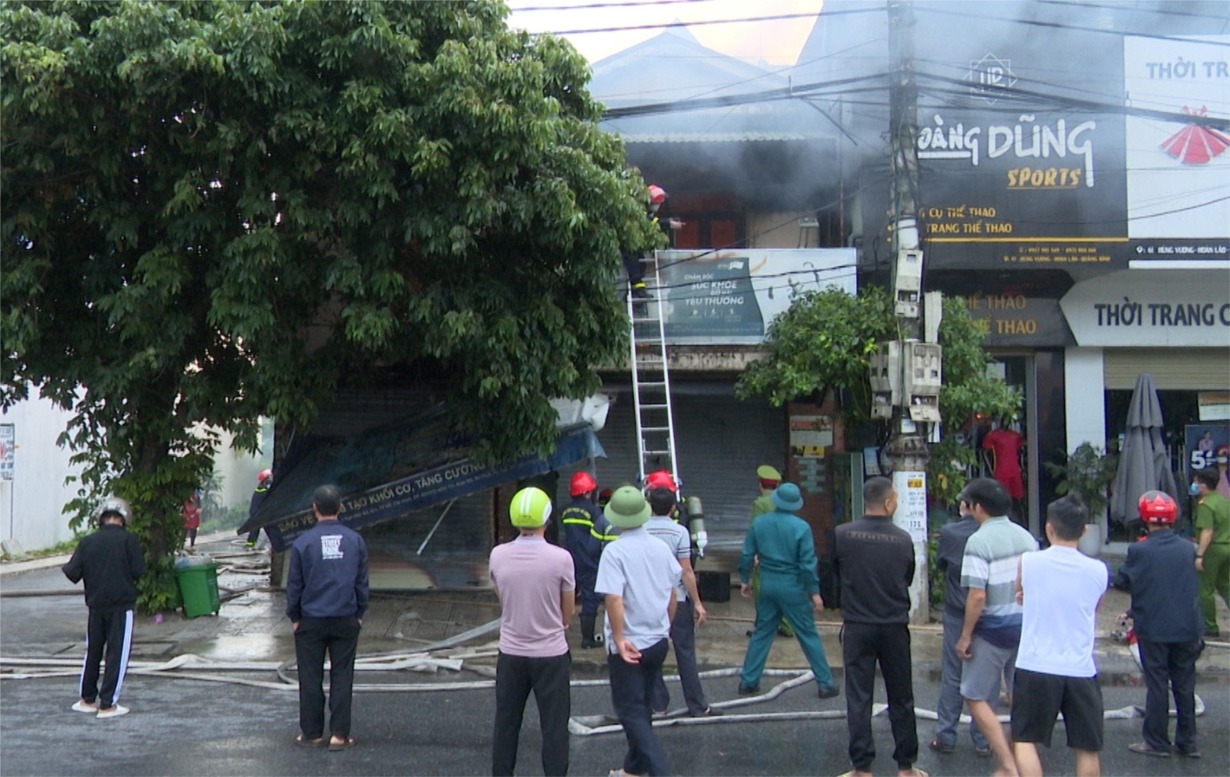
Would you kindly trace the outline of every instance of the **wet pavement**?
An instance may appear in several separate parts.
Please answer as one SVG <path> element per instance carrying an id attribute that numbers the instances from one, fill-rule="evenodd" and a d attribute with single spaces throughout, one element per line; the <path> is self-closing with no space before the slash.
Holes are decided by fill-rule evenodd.
<path id="1" fill-rule="evenodd" d="M 283 661 L 294 657 L 294 643 L 281 590 L 269 588 L 268 551 L 248 552 L 234 535 L 220 534 L 198 539 L 198 553 L 211 556 L 220 565 L 218 581 L 223 600 L 219 614 L 188 619 L 179 611 L 138 617 L 132 655 L 139 658 L 164 659 L 187 653 L 218 661 Z M 78 656 L 83 654 L 87 612 L 78 586 L 71 585 L 58 570 L 67 558 L 0 564 L 0 651 L 6 656 Z M 494 595 L 485 589 L 411 592 L 374 592 L 360 639 L 360 654 L 423 648 L 499 619 L 499 605 Z M 754 604 L 733 589 L 729 602 L 707 602 L 708 622 L 697 630 L 698 661 L 706 668 L 741 666 L 754 616 Z M 1099 612 L 1098 654 L 1104 671 L 1129 671 L 1135 666 L 1125 645 L 1111 638 L 1118 614 L 1127 609 L 1128 596 L 1110 589 Z M 941 643 L 939 624 L 914 626 L 913 649 L 916 663 L 938 662 Z M 829 663 L 840 666 L 840 611 L 825 611 L 817 620 Z M 783 669 L 807 666 L 795 639 L 777 637 L 766 666 Z M 575 621 L 568 635 L 576 665 L 602 669 L 606 660 L 601 650 L 580 650 L 579 624 Z M 1207 651 L 1204 658 L 1208 670 L 1230 670 L 1230 651 Z M 1230 632 L 1230 614 L 1219 601 L 1223 633 Z M 477 645 L 492 642 L 498 637 L 494 632 L 468 644 Z M 1112 557 L 1106 559 L 1113 567 L 1122 561 Z"/>
<path id="2" fill-rule="evenodd" d="M 0 567 L 0 733 L 3 774 L 489 774 L 493 631 L 449 651 L 460 658 L 461 671 L 443 667 L 433 673 L 392 671 L 379 662 L 360 674 L 354 729 L 365 745 L 343 754 L 306 752 L 292 746 L 297 712 L 293 670 L 279 678 L 277 665 L 295 656 L 282 593 L 268 587 L 267 555 L 247 553 L 229 534 L 199 540 L 199 547 L 221 563 L 219 581 L 224 600 L 219 614 L 189 619 L 177 612 L 138 618 L 131 671 L 124 687 L 124 700 L 135 712 L 116 721 L 97 721 L 69 712 L 84 647 L 86 610 L 79 591 L 58 570 L 64 558 Z M 660 733 L 675 771 L 682 774 L 757 774 L 840 773 L 848 769 L 844 720 L 759 720 L 667 728 Z M 408 593 L 374 593 L 360 641 L 360 655 L 413 652 L 487 624 L 498 617 L 498 602 L 486 591 L 433 591 Z M 1230 772 L 1230 649 L 1209 648 L 1200 660 L 1200 692 L 1208 709 L 1200 722 L 1205 759 L 1153 761 L 1126 752 L 1126 744 L 1139 738 L 1139 720 L 1107 721 L 1106 774 L 1225 774 Z M 1100 612 L 1097 649 L 1108 709 L 1144 703 L 1138 670 L 1126 647 L 1109 636 L 1128 598 L 1111 590 Z M 702 670 L 741 666 L 754 610 L 734 589 L 730 602 L 707 604 L 711 618 L 696 634 Z M 603 651 L 578 649 L 578 627 L 570 629 L 575 680 L 596 680 L 599 685 L 574 688 L 574 717 L 611 714 Z M 917 707 L 932 710 L 939 687 L 939 626 L 918 626 L 912 630 Z M 973 755 L 964 738 L 956 754 L 941 757 L 926 748 L 935 724 L 919 719 L 920 767 L 937 774 L 989 774 L 992 764 Z M 598 773 L 620 765 L 622 735 L 573 736 L 573 774 Z M 810 683 L 738 712 L 807 713 L 844 711 L 843 699 L 819 702 Z M 539 774 L 537 724 L 532 707 L 527 710 L 520 773 Z M 806 665 L 794 639 L 778 638 L 770 655 L 769 668 L 797 669 Z M 826 651 L 840 678 L 839 613 L 825 612 L 819 624 Z M 721 676 L 703 681 L 711 702 L 736 701 L 737 676 Z M 148 669 L 189 653 L 226 668 L 204 672 L 185 666 L 154 674 Z M 1072 773 L 1072 762 L 1057 731 L 1055 748 L 1043 755 L 1049 773 Z M 882 773 L 890 767 L 891 737 L 883 715 L 875 723 Z M 19 656 L 60 663 L 36 669 L 17 665 Z M 13 673 L 53 675 L 14 680 Z M 677 685 L 670 685 L 674 705 L 681 703 Z M 765 678 L 766 689 L 783 678 Z"/>

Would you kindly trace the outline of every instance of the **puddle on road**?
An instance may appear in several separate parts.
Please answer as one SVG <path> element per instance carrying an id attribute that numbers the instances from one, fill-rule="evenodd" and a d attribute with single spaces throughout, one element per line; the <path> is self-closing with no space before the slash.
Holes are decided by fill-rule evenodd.
<path id="1" fill-rule="evenodd" d="M 289 655 L 294 655 L 293 639 L 289 634 L 278 636 L 263 634 L 255 635 L 223 635 L 200 640 L 181 642 L 178 647 L 180 653 L 191 653 L 207 657 L 212 661 L 218 662 L 235 661 L 265 661 L 282 660 Z"/>

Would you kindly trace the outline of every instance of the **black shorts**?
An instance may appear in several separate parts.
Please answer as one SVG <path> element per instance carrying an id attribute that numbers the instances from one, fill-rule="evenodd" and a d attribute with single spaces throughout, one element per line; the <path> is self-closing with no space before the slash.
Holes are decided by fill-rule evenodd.
<path id="1" fill-rule="evenodd" d="M 1063 713 L 1069 747 L 1091 752 L 1100 752 L 1103 747 L 1103 700 L 1098 678 L 1075 678 L 1034 672 L 1018 668 L 1015 674 L 1013 702 L 1011 713 L 1011 731 L 1013 741 L 1042 744 L 1049 748 L 1057 715 Z"/>

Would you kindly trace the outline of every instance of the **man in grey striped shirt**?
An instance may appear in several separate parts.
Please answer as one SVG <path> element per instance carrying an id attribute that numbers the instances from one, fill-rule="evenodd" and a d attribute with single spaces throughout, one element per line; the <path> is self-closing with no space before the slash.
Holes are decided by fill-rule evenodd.
<path id="1" fill-rule="evenodd" d="M 963 630 L 955 649 L 964 662 L 960 690 L 969 707 L 971 716 L 987 739 L 1000 764 L 1000 774 L 1016 775 L 1017 771 L 1011 749 L 991 703 L 998 698 L 1000 684 L 1005 667 L 1013 665 L 1020 640 L 1023 608 L 1015 599 L 1015 586 L 1019 560 L 1024 553 L 1037 550 L 1038 543 L 1028 531 L 1012 522 L 1007 516 L 1012 500 L 1002 484 L 988 478 L 979 478 L 970 482 L 965 489 L 966 500 L 979 527 L 967 542 L 962 562 L 962 586 L 968 589 Z"/>

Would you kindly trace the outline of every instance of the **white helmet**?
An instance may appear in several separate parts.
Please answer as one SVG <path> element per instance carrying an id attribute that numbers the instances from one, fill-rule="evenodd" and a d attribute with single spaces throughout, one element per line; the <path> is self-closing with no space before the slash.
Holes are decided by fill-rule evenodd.
<path id="1" fill-rule="evenodd" d="M 105 499 L 99 506 L 95 513 L 97 521 L 101 526 L 106 516 L 113 514 L 118 515 L 125 526 L 131 515 L 131 509 L 128 503 L 122 498 L 112 496 Z"/>

